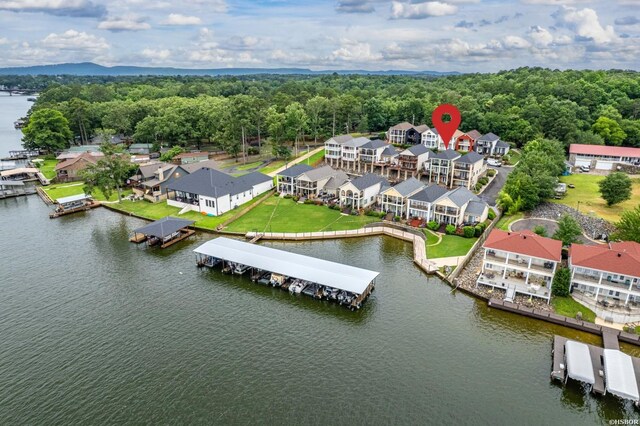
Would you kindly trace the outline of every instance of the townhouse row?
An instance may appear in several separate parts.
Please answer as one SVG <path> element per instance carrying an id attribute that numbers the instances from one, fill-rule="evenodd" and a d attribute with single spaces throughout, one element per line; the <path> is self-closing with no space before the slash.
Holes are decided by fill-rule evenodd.
<path id="1" fill-rule="evenodd" d="M 502 156 L 508 153 L 510 148 L 509 144 L 503 141 L 496 135 L 492 133 L 488 133 L 483 135 L 476 130 L 473 130 L 465 133 L 457 129 L 449 142 L 449 148 L 456 151 L 467 152 L 474 151 L 482 155 L 493 156 Z M 440 151 L 447 149 L 442 138 L 436 128 L 431 128 L 426 125 L 421 125 L 415 126 L 407 122 L 403 122 L 390 128 L 387 133 L 388 143 L 404 145 L 422 145 L 430 149 L 436 149 Z"/>
<path id="2" fill-rule="evenodd" d="M 633 242 L 618 242 L 605 245 L 594 245 L 572 244 L 568 254 L 568 265 L 571 271 L 571 284 L 570 291 L 573 298 L 597 312 L 605 312 L 612 317 L 621 312 L 626 319 L 640 318 L 640 244 Z M 558 240 L 542 237 L 530 231 L 512 232 L 493 230 L 483 244 L 484 251 L 482 269 L 476 284 L 506 290 L 508 300 L 518 294 L 550 300 L 552 292 L 552 280 L 562 258 L 562 243 Z"/>
<path id="3" fill-rule="evenodd" d="M 369 172 L 378 173 L 390 179 L 402 180 L 411 177 L 427 177 L 431 182 L 452 188 L 461 186 L 470 189 L 474 188 L 480 178 L 486 171 L 486 163 L 482 155 L 474 151 L 463 153 L 451 149 L 435 152 L 421 144 L 415 145 L 403 150 L 398 150 L 391 145 L 381 140 L 370 140 L 364 137 L 354 138 L 349 135 L 342 135 L 331 138 L 325 142 L 325 160 L 329 165 L 361 174 Z"/>
<path id="4" fill-rule="evenodd" d="M 419 218 L 425 221 L 436 221 L 443 224 L 452 224 L 458 226 L 483 222 L 488 218 L 489 206 L 465 187 L 458 187 L 451 190 L 435 184 L 427 186 L 417 179 L 412 177 L 395 185 L 391 185 L 385 177 L 371 173 L 351 178 L 343 171 L 334 169 L 330 166 L 315 168 L 305 165 L 296 165 L 276 174 L 276 188 L 281 193 L 328 200 L 335 199 L 341 207 L 354 209 L 375 208 L 383 212 L 406 218 Z"/>

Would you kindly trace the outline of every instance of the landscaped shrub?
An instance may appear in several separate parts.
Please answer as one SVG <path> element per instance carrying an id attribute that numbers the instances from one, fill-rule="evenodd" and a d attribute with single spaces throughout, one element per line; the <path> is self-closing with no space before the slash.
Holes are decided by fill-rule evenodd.
<path id="1" fill-rule="evenodd" d="M 304 204 L 315 204 L 315 201 L 310 199 L 306 199 L 304 202 Z"/>
<path id="2" fill-rule="evenodd" d="M 283 197 L 286 199 L 290 199 L 294 197 L 290 194 L 287 194 Z"/>
<path id="3" fill-rule="evenodd" d="M 359 214 L 358 210 L 354 210 L 356 209 L 352 210 L 350 214 L 355 216 L 359 215 Z"/>
<path id="4" fill-rule="evenodd" d="M 401 221 L 401 217 L 397 215 L 394 217 L 394 221 L 396 222 L 400 222 Z"/>
<path id="5" fill-rule="evenodd" d="M 570 287 L 571 273 L 568 268 L 559 268 L 555 273 L 552 284 L 552 294 L 556 296 L 568 296 L 570 292 Z"/>
<path id="6" fill-rule="evenodd" d="M 486 177 L 483 177 L 479 178 L 478 182 L 483 185 L 486 185 L 488 182 L 488 178 Z"/>
<path id="7" fill-rule="evenodd" d="M 495 219 L 496 215 L 494 211 L 490 208 L 488 212 L 488 219 L 492 220 Z"/>
<path id="8" fill-rule="evenodd" d="M 451 235 L 455 234 L 457 229 L 454 225 L 448 224 L 445 228 L 445 230 L 446 234 Z"/>
<path id="9" fill-rule="evenodd" d="M 484 230 L 484 227 L 480 226 L 481 225 L 476 225 L 474 228 L 474 233 L 475 237 L 477 237 L 481 236 Z"/>
<path id="10" fill-rule="evenodd" d="M 486 176 L 493 177 L 496 173 L 497 172 L 493 169 L 489 169 L 486 174 L 488 175 Z"/>
<path id="11" fill-rule="evenodd" d="M 480 223 L 478 223 L 477 226 L 481 228 L 482 231 L 484 231 L 488 225 L 486 224 L 488 223 L 482 222 Z"/>
<path id="12" fill-rule="evenodd" d="M 440 225 L 437 221 L 431 221 L 427 223 L 427 226 L 430 230 L 435 231 L 439 229 Z"/>
<path id="13" fill-rule="evenodd" d="M 545 237 L 547 236 L 547 232 L 545 227 L 542 225 L 536 225 L 533 230 L 535 234 Z"/>
<path id="14" fill-rule="evenodd" d="M 277 197 L 281 195 L 280 194 L 279 192 L 275 192 L 274 195 L 275 196 Z"/>
<path id="15" fill-rule="evenodd" d="M 465 226 L 463 229 L 463 236 L 466 238 L 473 238 L 475 235 L 475 228 L 471 226 Z"/>
<path id="16" fill-rule="evenodd" d="M 477 183 L 475 186 L 475 190 L 477 191 L 481 190 L 483 186 L 481 185 L 483 184 Z"/>
<path id="17" fill-rule="evenodd" d="M 300 198 L 299 196 L 294 196 L 293 198 L 294 202 L 298 202 Z"/>

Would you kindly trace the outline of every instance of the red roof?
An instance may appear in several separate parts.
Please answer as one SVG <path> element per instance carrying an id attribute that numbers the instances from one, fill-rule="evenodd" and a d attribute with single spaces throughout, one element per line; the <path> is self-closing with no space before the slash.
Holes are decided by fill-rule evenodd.
<path id="1" fill-rule="evenodd" d="M 562 242 L 553 239 L 542 237 L 530 231 L 514 232 L 510 232 L 494 229 L 489 235 L 482 247 L 515 253 L 558 262 L 561 260 Z"/>
<path id="2" fill-rule="evenodd" d="M 576 144 L 570 144 L 570 154 L 583 154 L 605 156 L 635 157 L 640 158 L 640 148 L 625 147 L 621 147 L 598 145 Z"/>
<path id="3" fill-rule="evenodd" d="M 640 277 L 640 244 L 635 242 L 621 242 L 608 245 L 588 246 L 577 244 L 573 244 L 570 249 L 571 265 L 594 269 L 609 272 L 637 277 Z"/>

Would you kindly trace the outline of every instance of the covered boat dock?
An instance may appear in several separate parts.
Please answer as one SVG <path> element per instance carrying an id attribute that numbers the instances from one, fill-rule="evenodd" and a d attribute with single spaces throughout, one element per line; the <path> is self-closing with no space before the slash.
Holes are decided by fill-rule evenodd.
<path id="1" fill-rule="evenodd" d="M 176 218 L 169 216 L 134 230 L 134 235 L 130 238 L 130 242 L 139 243 L 146 241 L 149 246 L 159 245 L 163 249 L 172 245 L 182 240 L 187 238 L 196 232 L 188 228 L 196 221 Z"/>
<path id="2" fill-rule="evenodd" d="M 612 349 L 605 349 L 603 354 L 606 390 L 612 394 L 624 399 L 628 399 L 638 403 L 640 399 L 634 368 L 631 357 L 618 350 Z"/>
<path id="3" fill-rule="evenodd" d="M 54 212 L 50 213 L 50 218 L 55 218 L 66 215 L 82 211 L 87 211 L 100 205 L 99 203 L 92 200 L 91 196 L 84 194 L 80 194 L 67 197 L 59 198 L 57 201 L 57 205 Z"/>
<path id="4" fill-rule="evenodd" d="M 262 277 L 264 282 L 297 293 L 309 294 L 317 298 L 323 298 L 336 301 L 352 309 L 360 308 L 373 289 L 378 272 L 373 271 L 271 248 L 223 237 L 208 241 L 193 251 L 197 254 L 197 265 L 213 267 L 222 262 L 222 268 L 238 274 L 244 273 L 248 269 Z"/>
<path id="5" fill-rule="evenodd" d="M 593 386 L 595 383 L 595 376 L 592 362 L 588 346 L 586 344 L 570 340 L 567 340 L 565 344 L 565 355 L 567 371 L 567 377 Z"/>
<path id="6" fill-rule="evenodd" d="M 0 180 L 0 199 L 20 196 L 33 194 L 37 193 L 35 187 L 27 185 L 22 181 Z"/>

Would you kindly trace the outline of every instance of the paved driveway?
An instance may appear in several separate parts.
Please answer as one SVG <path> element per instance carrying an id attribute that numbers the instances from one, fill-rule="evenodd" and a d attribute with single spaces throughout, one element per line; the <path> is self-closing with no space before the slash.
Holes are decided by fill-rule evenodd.
<path id="1" fill-rule="evenodd" d="M 479 198 L 486 202 L 493 207 L 495 205 L 498 194 L 504 185 L 507 177 L 513 170 L 513 167 L 501 166 L 503 167 L 495 168 L 499 171 L 495 178 L 483 192 L 483 193 L 479 195 Z"/>

